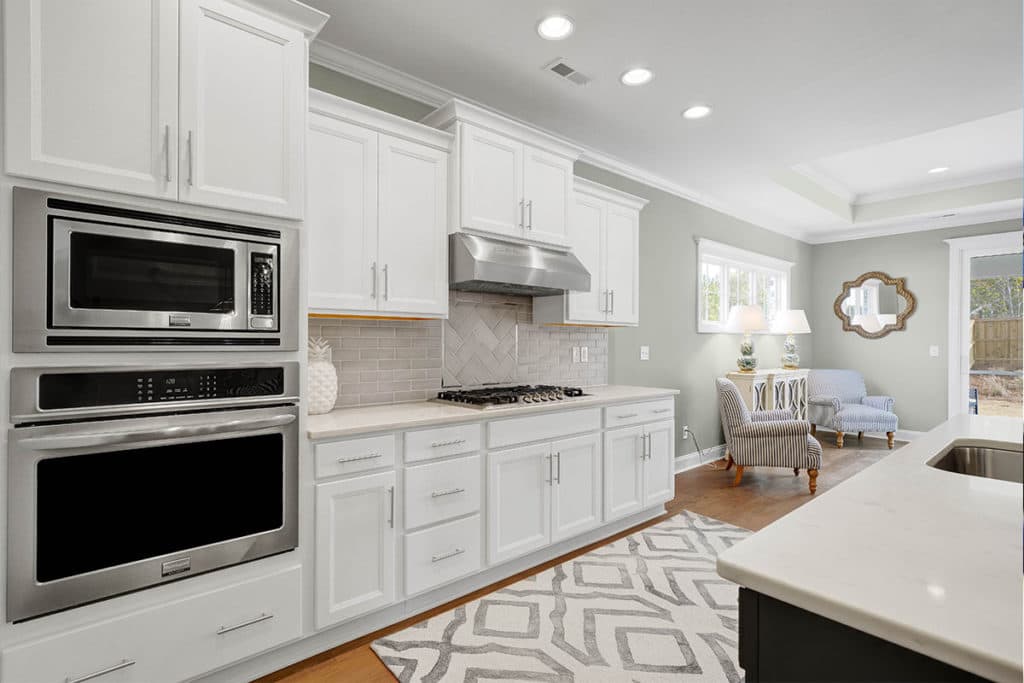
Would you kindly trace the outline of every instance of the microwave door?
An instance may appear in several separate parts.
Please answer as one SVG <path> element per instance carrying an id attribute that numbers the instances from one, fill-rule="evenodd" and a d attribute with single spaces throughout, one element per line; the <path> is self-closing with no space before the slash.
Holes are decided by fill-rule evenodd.
<path id="1" fill-rule="evenodd" d="M 51 221 L 51 323 L 54 328 L 118 329 L 246 330 L 247 326 L 248 249 L 246 243 L 169 230 L 158 230 L 61 218 Z"/>

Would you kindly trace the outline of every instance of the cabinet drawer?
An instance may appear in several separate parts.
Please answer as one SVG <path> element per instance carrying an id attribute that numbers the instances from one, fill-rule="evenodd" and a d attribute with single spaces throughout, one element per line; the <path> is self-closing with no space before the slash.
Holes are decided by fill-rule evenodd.
<path id="1" fill-rule="evenodd" d="M 481 427 L 479 423 L 469 424 L 407 432 L 405 436 L 405 463 L 427 460 L 440 457 L 474 452 L 480 450 L 481 442 Z"/>
<path id="2" fill-rule="evenodd" d="M 488 448 L 500 448 L 511 445 L 556 438 L 597 430 L 601 428 L 601 408 L 555 411 L 536 416 L 498 420 L 488 423 Z"/>
<path id="3" fill-rule="evenodd" d="M 405 469 L 405 528 L 410 529 L 442 521 L 479 510 L 481 481 L 480 455 L 413 467 Z"/>
<path id="4" fill-rule="evenodd" d="M 40 683 L 64 683 L 89 677 L 103 683 L 154 683 L 177 681 L 194 677 L 271 648 L 301 635 L 301 567 L 295 566 L 274 574 L 109 620 L 2 651 L 0 680 Z"/>
<path id="5" fill-rule="evenodd" d="M 469 518 L 447 523 L 437 527 L 406 535 L 405 562 L 406 591 L 408 595 L 419 593 L 480 569 L 481 565 L 480 548 L 480 515 L 475 515 Z"/>
<path id="6" fill-rule="evenodd" d="M 320 478 L 350 474 L 395 465 L 396 437 L 393 433 L 379 436 L 315 444 L 315 477 Z"/>
<path id="7" fill-rule="evenodd" d="M 672 418 L 674 414 L 674 398 L 667 398 L 653 401 L 616 406 L 604 408 L 606 428 L 612 428 Z"/>

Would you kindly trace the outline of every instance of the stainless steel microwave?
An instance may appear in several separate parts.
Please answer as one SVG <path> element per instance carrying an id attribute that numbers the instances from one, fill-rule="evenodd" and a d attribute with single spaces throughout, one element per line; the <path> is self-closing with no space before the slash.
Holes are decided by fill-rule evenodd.
<path id="1" fill-rule="evenodd" d="M 297 241 L 294 229 L 240 225 L 198 218 L 161 214 L 120 205 L 108 205 L 22 188 L 14 188 L 14 351 L 119 350 L 134 348 L 173 350 L 213 348 L 295 350 L 297 345 L 298 269 Z"/>

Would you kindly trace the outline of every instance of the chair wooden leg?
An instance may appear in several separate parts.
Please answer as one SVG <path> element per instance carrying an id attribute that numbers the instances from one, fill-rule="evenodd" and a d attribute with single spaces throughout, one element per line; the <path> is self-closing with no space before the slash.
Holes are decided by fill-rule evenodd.
<path id="1" fill-rule="evenodd" d="M 733 466 L 735 464 L 732 456 L 731 453 L 727 453 L 727 459 L 725 469 L 726 471 L 730 470 Z"/>
<path id="2" fill-rule="evenodd" d="M 744 471 L 744 466 L 736 464 L 736 472 L 734 480 L 732 486 L 735 487 L 739 485 Z"/>
<path id="3" fill-rule="evenodd" d="M 859 431 L 857 437 L 859 441 L 862 440 L 863 440 L 864 433 L 863 431 Z"/>
<path id="4" fill-rule="evenodd" d="M 893 449 L 894 445 L 894 432 L 889 431 L 891 432 L 886 432 L 886 434 L 888 441 L 888 447 L 889 449 Z"/>
<path id="5" fill-rule="evenodd" d="M 844 433 L 840 431 L 836 431 L 836 446 L 839 450 L 843 448 L 844 437 Z"/>
<path id="6" fill-rule="evenodd" d="M 799 469 L 797 468 L 793 468 L 794 476 L 798 476 L 799 473 Z"/>
<path id="7" fill-rule="evenodd" d="M 809 490 L 812 495 L 816 492 L 818 471 L 817 469 L 808 469 L 809 481 Z"/>
<path id="8" fill-rule="evenodd" d="M 816 424 L 812 423 L 811 422 L 810 429 L 810 434 L 813 436 L 817 435 L 816 434 Z"/>

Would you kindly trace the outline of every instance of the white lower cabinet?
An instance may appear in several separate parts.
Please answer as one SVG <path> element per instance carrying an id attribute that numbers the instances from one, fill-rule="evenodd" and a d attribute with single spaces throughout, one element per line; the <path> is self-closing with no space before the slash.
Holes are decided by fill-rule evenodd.
<path id="1" fill-rule="evenodd" d="M 670 500 L 674 494 L 674 419 L 661 422 L 607 431 L 604 436 L 604 462 L 605 466 L 604 493 L 604 509 L 605 521 L 609 521 L 649 507 L 659 502 Z"/>
<path id="2" fill-rule="evenodd" d="M 416 594 L 477 571 L 481 568 L 481 543 L 480 516 L 478 515 L 445 523 L 435 527 L 406 535 L 405 542 L 405 586 L 407 595 Z"/>
<path id="3" fill-rule="evenodd" d="M 396 476 L 393 471 L 316 485 L 316 625 L 321 628 L 391 604 L 396 599 L 396 530 Z"/>
<path id="4" fill-rule="evenodd" d="M 674 439 L 675 423 L 673 419 L 656 423 L 649 424 L 644 427 L 647 439 L 648 452 L 644 468 L 644 508 L 649 507 L 654 504 L 671 500 L 675 494 L 674 447 Z"/>
<path id="5" fill-rule="evenodd" d="M 192 678 L 300 637 L 302 633 L 302 606 L 301 566 L 293 566 L 273 574 L 108 620 L 37 641 L 3 650 L 0 660 L 0 680 L 13 682 L 52 683 L 93 680 L 109 683 L 151 683 L 174 682 Z"/>
<path id="6" fill-rule="evenodd" d="M 555 460 L 555 477 L 551 488 L 552 496 L 551 510 L 552 514 L 551 541 L 559 541 L 598 526 L 602 520 L 602 474 L 601 443 L 598 435 L 588 435 L 552 443 Z"/>

